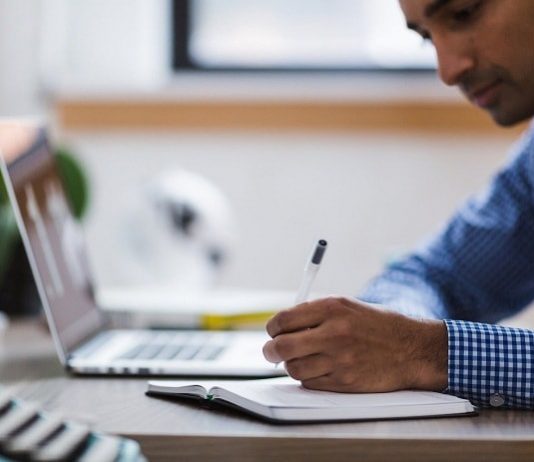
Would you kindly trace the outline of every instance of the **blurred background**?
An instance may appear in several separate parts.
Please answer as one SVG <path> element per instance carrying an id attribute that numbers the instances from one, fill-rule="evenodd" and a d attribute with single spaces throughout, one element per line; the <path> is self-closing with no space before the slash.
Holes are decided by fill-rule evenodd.
<path id="1" fill-rule="evenodd" d="M 197 286 L 292 291 L 298 286 L 304 262 L 315 239 L 326 238 L 331 245 L 315 287 L 318 293 L 354 294 L 387 263 L 436 230 L 466 197 L 480 189 L 503 162 L 512 143 L 523 128 L 497 129 L 488 117 L 467 105 L 454 89 L 445 88 L 436 77 L 433 49 L 407 30 L 396 1 L 355 2 L 351 0 L 33 0 L 18 1 L 0 0 L 0 112 L 2 116 L 39 115 L 51 128 L 55 142 L 64 147 L 78 163 L 88 183 L 88 206 L 83 219 L 95 278 L 100 288 L 163 283 L 179 286 L 181 280 Z M 175 230 L 155 225 L 162 202 Z M 184 188 L 167 187 L 170 182 Z"/>

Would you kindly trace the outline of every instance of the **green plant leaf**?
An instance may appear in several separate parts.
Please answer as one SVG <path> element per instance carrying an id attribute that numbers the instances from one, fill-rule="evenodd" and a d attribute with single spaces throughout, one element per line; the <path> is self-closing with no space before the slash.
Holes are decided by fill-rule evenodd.
<path id="1" fill-rule="evenodd" d="M 55 156 L 59 173 L 62 179 L 63 184 L 72 212 L 77 219 L 81 219 L 86 211 L 88 206 L 89 198 L 89 186 L 87 178 L 80 164 L 69 150 L 64 147 L 56 148 Z"/>

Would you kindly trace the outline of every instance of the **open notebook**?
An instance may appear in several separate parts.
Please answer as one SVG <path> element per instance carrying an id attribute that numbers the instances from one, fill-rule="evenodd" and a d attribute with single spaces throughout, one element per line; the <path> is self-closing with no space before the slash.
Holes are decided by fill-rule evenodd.
<path id="1" fill-rule="evenodd" d="M 147 395 L 159 395 L 180 398 L 191 398 L 205 400 L 236 408 L 267 420 L 291 422 L 305 422 L 382 419 L 459 415 L 476 413 L 470 401 L 445 394 L 423 391 L 401 391 L 385 393 L 373 393 L 357 394 L 316 391 L 303 388 L 299 382 L 287 377 L 271 379 L 236 381 L 200 381 L 195 384 L 187 381 L 161 381 L 155 380 L 148 383 Z"/>

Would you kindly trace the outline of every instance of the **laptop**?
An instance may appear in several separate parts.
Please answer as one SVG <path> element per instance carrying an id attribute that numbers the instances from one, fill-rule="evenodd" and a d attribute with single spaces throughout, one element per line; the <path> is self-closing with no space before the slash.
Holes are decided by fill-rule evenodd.
<path id="1" fill-rule="evenodd" d="M 81 228 L 72 215 L 47 137 L 46 129 L 37 124 L 0 121 L 1 171 L 36 284 L 60 361 L 69 371 L 77 374 L 106 375 L 163 375 L 265 377 L 285 374 L 283 368 L 278 369 L 262 357 L 262 346 L 268 338 L 266 333 L 259 331 L 214 331 L 166 329 L 116 329 L 111 326 L 107 315 L 97 306 Z"/>

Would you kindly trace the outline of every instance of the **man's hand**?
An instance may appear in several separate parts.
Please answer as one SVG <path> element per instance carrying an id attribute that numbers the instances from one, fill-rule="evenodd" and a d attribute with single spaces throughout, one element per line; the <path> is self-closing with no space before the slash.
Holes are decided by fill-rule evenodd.
<path id="1" fill-rule="evenodd" d="M 420 321 L 358 301 L 339 297 L 330 297 L 300 304 L 293 308 L 279 312 L 267 324 L 267 331 L 273 339 L 268 341 L 263 348 L 264 355 L 269 362 L 284 362 L 288 375 L 302 382 L 305 387 L 313 389 L 347 392 L 381 392 L 405 389 L 422 389 L 440 391 L 447 387 L 447 362 L 448 350 L 446 326 L 442 321 L 426 320 Z"/>

